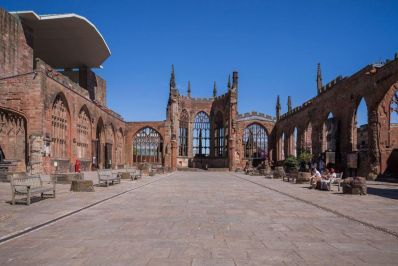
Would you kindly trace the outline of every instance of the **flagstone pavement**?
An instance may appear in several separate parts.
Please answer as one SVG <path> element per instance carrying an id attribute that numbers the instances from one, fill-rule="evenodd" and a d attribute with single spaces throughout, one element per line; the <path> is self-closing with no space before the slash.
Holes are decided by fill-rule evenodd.
<path id="1" fill-rule="evenodd" d="M 105 199 L 107 200 L 33 231 L 0 244 L 0 265 L 208 265 L 398 265 L 398 239 L 394 234 L 398 226 L 398 200 L 393 197 L 384 197 L 380 195 L 354 196 L 347 197 L 336 192 L 314 191 L 306 189 L 301 185 L 289 184 L 280 180 L 268 180 L 261 177 L 250 177 L 240 174 L 224 172 L 177 172 L 170 175 L 143 178 L 139 181 L 124 181 L 119 185 L 104 188 L 96 187 L 96 193 L 69 193 L 67 185 L 58 185 L 58 198 L 35 201 L 31 206 L 9 205 L 9 183 L 0 183 L 0 239 L 31 226 L 37 225 Z M 388 233 L 374 229 L 378 227 L 385 228 L 393 233 Z M 361 224 L 360 220 L 367 221 L 367 225 Z"/>

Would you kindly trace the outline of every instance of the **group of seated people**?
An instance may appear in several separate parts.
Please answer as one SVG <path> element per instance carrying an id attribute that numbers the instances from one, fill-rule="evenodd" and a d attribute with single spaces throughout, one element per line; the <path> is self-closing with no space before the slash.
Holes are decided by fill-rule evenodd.
<path id="1" fill-rule="evenodd" d="M 326 183 L 332 179 L 336 178 L 336 174 L 335 169 L 331 167 L 326 169 L 325 170 L 322 174 L 321 174 L 315 167 L 311 169 L 310 188 L 311 189 L 319 188 L 321 189 L 325 189 L 324 185 L 328 184 Z"/>

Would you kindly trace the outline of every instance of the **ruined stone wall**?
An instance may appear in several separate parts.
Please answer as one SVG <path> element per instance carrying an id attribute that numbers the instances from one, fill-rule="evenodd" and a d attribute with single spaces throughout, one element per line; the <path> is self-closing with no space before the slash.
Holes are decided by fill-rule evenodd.
<path id="1" fill-rule="evenodd" d="M 163 155 L 162 162 L 166 169 L 169 169 L 171 166 L 171 150 L 170 137 L 168 129 L 166 125 L 165 121 L 143 121 L 139 122 L 127 122 L 126 125 L 125 143 L 126 151 L 126 162 L 129 166 L 134 164 L 133 159 L 133 142 L 137 133 L 142 129 L 148 127 L 153 129 L 157 131 L 160 135 L 163 142 L 162 157 Z"/>
<path id="2" fill-rule="evenodd" d="M 388 131 L 389 117 L 389 104 L 393 95 L 397 91 L 398 74 L 398 60 L 393 60 L 381 65 L 369 65 L 349 77 L 336 79 L 322 88 L 320 94 L 300 106 L 293 109 L 290 113 L 284 114 L 276 124 L 273 132 L 275 142 L 274 147 L 277 151 L 276 155 L 280 154 L 280 140 L 283 133 L 286 137 L 284 146 L 287 154 L 292 154 L 291 136 L 295 127 L 297 127 L 299 143 L 310 122 L 312 126 L 312 154 L 322 154 L 322 144 L 324 140 L 323 124 L 331 111 L 337 122 L 336 153 L 336 163 L 338 168 L 346 170 L 346 160 L 347 153 L 353 151 L 356 146 L 356 137 L 352 136 L 357 133 L 353 128 L 354 115 L 361 99 L 364 98 L 368 109 L 368 132 L 369 140 L 368 157 L 369 161 L 367 174 L 373 178 L 387 170 L 387 162 L 392 150 L 388 147 L 388 138 L 393 132 Z"/>
<path id="3" fill-rule="evenodd" d="M 238 162 L 237 167 L 243 169 L 246 164 L 247 160 L 244 155 L 244 148 L 243 137 L 245 128 L 253 124 L 258 124 L 265 128 L 268 136 L 268 156 L 270 160 L 273 160 L 272 156 L 273 150 L 273 139 L 271 134 L 274 128 L 275 121 L 273 117 L 262 114 L 255 112 L 251 112 L 253 113 L 248 113 L 238 116 L 237 127 L 237 134 L 236 149 L 238 156 Z"/>
<path id="4" fill-rule="evenodd" d="M 5 11 L 4 9 L 0 8 L 0 73 L 0 78 L 1 78 L 32 72 L 33 68 L 33 58 L 32 41 L 29 33 L 29 29 L 25 27 L 26 33 L 24 31 L 23 27 L 18 18 Z"/>

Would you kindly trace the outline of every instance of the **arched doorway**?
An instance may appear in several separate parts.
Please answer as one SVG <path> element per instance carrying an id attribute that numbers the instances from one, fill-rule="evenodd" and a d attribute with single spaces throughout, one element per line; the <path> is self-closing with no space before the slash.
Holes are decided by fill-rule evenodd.
<path id="1" fill-rule="evenodd" d="M 195 116 L 193 130 L 193 156 L 196 157 L 205 157 L 209 156 L 210 152 L 210 122 L 209 117 L 204 111 L 200 112 Z"/>
<path id="2" fill-rule="evenodd" d="M 133 140 L 133 163 L 144 163 L 142 162 L 157 164 L 162 163 L 163 141 L 161 135 L 154 129 L 150 127 L 145 127 L 137 132 Z"/>
<path id="3" fill-rule="evenodd" d="M 244 130 L 242 144 L 243 142 L 244 158 L 251 162 L 252 166 L 256 167 L 257 166 L 264 161 L 268 160 L 268 135 L 266 129 L 261 125 L 255 123 L 248 126 Z"/>
<path id="4" fill-rule="evenodd" d="M 367 176 L 369 171 L 368 152 L 369 139 L 368 132 L 369 132 L 368 125 L 368 111 L 366 103 L 363 97 L 359 102 L 353 116 L 352 139 L 352 150 L 358 154 L 356 155 L 357 161 L 357 167 L 354 174 L 361 176 Z"/>

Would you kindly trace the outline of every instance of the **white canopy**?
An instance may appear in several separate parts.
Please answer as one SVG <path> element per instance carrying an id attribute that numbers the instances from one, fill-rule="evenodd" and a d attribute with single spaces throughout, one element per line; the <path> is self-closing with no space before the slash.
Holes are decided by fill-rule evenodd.
<path id="1" fill-rule="evenodd" d="M 35 56 L 43 60 L 54 68 L 72 68 L 84 66 L 93 68 L 98 67 L 110 56 L 110 50 L 101 34 L 93 24 L 86 18 L 75 14 L 43 15 L 39 16 L 33 11 L 10 12 L 19 17 L 25 25 L 32 29 L 34 52 Z"/>

